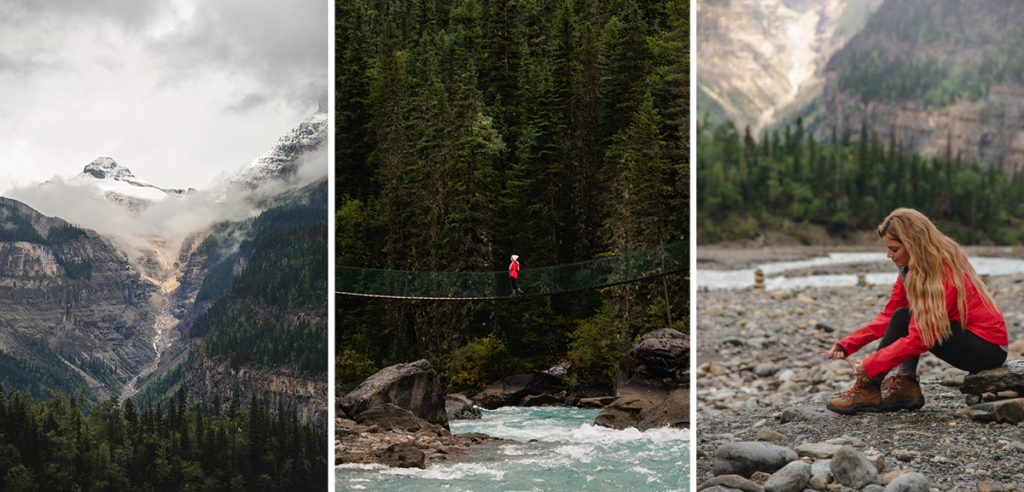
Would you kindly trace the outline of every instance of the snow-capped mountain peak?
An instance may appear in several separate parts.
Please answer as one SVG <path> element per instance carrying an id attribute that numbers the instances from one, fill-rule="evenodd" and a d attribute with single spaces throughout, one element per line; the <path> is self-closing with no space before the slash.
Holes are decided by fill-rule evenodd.
<path id="1" fill-rule="evenodd" d="M 317 111 L 281 137 L 272 148 L 254 160 L 233 178 L 228 185 L 229 195 L 253 191 L 272 180 L 291 180 L 307 158 L 325 150 L 327 141 L 328 114 L 323 111 Z"/>
<path id="2" fill-rule="evenodd" d="M 115 160 L 109 157 L 101 157 L 96 157 L 96 159 L 85 167 L 81 175 L 89 175 L 96 179 L 102 180 L 107 178 L 115 180 L 136 183 L 144 186 L 150 184 L 136 178 L 128 168 L 120 166 Z"/>
<path id="3" fill-rule="evenodd" d="M 181 197 L 195 190 L 164 189 L 156 186 L 134 176 L 128 168 L 120 165 L 112 158 L 100 156 L 84 167 L 82 172 L 76 176 L 66 181 L 67 184 L 89 188 L 96 190 L 97 197 L 109 200 L 121 204 L 133 212 L 139 212 L 155 202 L 162 200 L 168 196 Z"/>

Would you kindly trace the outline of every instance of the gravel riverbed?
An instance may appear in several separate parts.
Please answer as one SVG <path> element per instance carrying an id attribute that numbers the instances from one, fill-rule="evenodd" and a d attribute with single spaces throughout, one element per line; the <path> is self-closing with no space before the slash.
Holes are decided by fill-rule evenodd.
<path id="1" fill-rule="evenodd" d="M 802 444 L 825 443 L 851 444 L 861 452 L 874 449 L 884 454 L 884 471 L 911 470 L 924 474 L 934 490 L 1024 490 L 1024 426 L 979 423 L 953 413 L 966 405 L 965 398 L 954 385 L 966 374 L 925 353 L 918 368 L 927 404 L 920 411 L 842 416 L 826 411 L 812 419 L 783 423 L 782 414 L 788 409 L 823 408 L 825 403 L 853 386 L 853 373 L 846 361 L 830 361 L 819 351 L 827 351 L 836 341 L 866 324 L 885 306 L 893 284 L 798 289 L 789 291 L 723 290 L 698 292 L 695 342 L 697 354 L 697 484 L 710 480 L 715 450 L 725 443 L 774 439 L 772 443 L 793 448 Z M 1005 316 L 1011 344 L 1010 358 L 1019 357 L 1024 348 L 1024 275 L 991 276 L 988 285 Z M 782 258 L 758 250 L 726 251 L 709 248 L 701 251 L 698 261 L 702 268 L 748 268 L 753 264 L 774 259 L 798 259 L 822 254 L 812 248 L 787 250 Z M 968 252 L 972 256 L 1011 256 L 1012 250 L 994 248 L 990 251 Z M 876 341 L 852 356 L 851 361 L 875 353 Z M 895 282 L 895 268 L 888 264 Z"/>

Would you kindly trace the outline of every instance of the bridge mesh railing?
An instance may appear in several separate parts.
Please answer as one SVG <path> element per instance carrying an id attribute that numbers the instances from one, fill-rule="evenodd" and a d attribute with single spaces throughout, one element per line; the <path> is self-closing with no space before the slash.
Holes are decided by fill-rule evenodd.
<path id="1" fill-rule="evenodd" d="M 584 262 L 535 268 L 524 267 L 519 273 L 518 284 L 526 296 L 543 295 L 603 287 L 655 277 L 689 269 L 689 244 L 684 241 L 660 247 Z M 432 299 L 483 299 L 508 297 L 511 293 L 511 286 L 507 271 L 475 272 L 424 272 L 368 269 L 338 266 L 336 270 L 336 290 L 342 294 L 395 298 Z"/>

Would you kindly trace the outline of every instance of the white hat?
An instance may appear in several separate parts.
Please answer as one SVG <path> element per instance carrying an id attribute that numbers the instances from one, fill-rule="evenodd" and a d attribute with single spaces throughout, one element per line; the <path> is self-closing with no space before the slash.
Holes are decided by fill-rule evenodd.
<path id="1" fill-rule="evenodd" d="M 517 261 L 519 256 L 517 255 L 513 255 L 511 256 L 513 260 L 513 261 Z"/>

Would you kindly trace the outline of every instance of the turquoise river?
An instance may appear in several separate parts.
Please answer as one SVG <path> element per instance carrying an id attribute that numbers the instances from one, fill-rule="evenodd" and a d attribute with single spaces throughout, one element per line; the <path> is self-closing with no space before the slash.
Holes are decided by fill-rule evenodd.
<path id="1" fill-rule="evenodd" d="M 472 461 L 436 464 L 424 470 L 390 468 L 380 465 L 342 465 L 335 468 L 336 490 L 485 492 L 502 491 L 690 491 L 690 430 L 662 428 L 641 432 L 635 429 L 615 430 L 592 425 L 599 410 L 556 407 L 507 407 L 492 411 L 484 411 L 483 419 L 456 421 L 450 424 L 452 433 L 481 432 L 492 436 L 519 441 L 490 443 L 475 449 Z"/>

